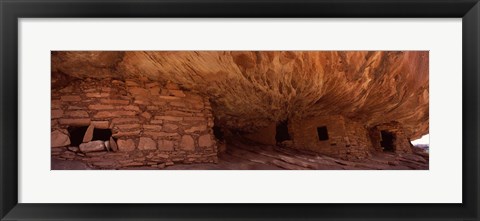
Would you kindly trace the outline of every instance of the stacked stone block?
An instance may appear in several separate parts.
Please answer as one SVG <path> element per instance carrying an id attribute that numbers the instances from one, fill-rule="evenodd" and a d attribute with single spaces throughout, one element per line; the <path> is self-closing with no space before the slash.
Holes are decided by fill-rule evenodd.
<path id="1" fill-rule="evenodd" d="M 112 79 L 96 79 L 88 78 L 71 82 L 64 88 L 52 88 L 51 120 L 52 136 L 52 156 L 61 159 L 78 159 L 98 168 L 119 168 L 131 166 L 141 166 L 162 167 L 176 163 L 217 163 L 217 148 L 212 129 L 213 125 L 213 117 L 211 107 L 208 99 L 191 92 L 181 90 L 178 85 L 168 82 L 164 84 L 146 79 L 128 79 L 124 80 Z M 68 133 L 66 129 L 70 126 L 89 126 L 90 124 L 99 129 L 111 129 L 114 144 L 119 151 L 109 150 L 86 153 L 69 146 Z"/>
<path id="2" fill-rule="evenodd" d="M 330 116 L 323 116 L 301 119 L 293 119 L 289 121 L 289 132 L 293 141 L 293 148 L 307 150 L 331 156 L 349 160 L 354 159 L 362 159 L 368 157 L 369 155 L 371 143 L 369 142 L 368 131 L 360 124 L 345 118 L 339 115 L 332 115 Z M 317 133 L 317 128 L 327 126 L 329 140 L 320 141 Z"/>
<path id="3" fill-rule="evenodd" d="M 407 137 L 401 125 L 397 122 L 390 122 L 384 124 L 378 125 L 370 129 L 370 135 L 373 148 L 378 151 L 383 151 L 383 150 L 380 144 L 381 140 L 382 140 L 381 135 L 381 131 L 386 131 L 391 133 L 394 135 L 393 144 L 395 153 L 413 153 L 412 146 L 410 141 Z"/>

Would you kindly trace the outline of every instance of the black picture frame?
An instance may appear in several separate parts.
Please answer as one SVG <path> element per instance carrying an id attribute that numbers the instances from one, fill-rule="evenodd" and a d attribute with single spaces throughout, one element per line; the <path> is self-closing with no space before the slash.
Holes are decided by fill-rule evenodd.
<path id="1" fill-rule="evenodd" d="M 0 210 L 1 220 L 189 220 L 270 220 L 274 219 L 293 220 L 479 220 L 479 101 L 480 5 L 478 0 L 365 0 L 261 0 L 255 1 L 221 0 L 145 0 L 141 1 L 129 0 L 112 1 L 72 0 L 59 1 L 55 0 L 0 0 L 1 29 L 0 90 L 1 113 L 0 118 L 0 152 L 1 156 L 0 171 Z M 79 17 L 98 18 L 114 17 L 213 17 L 217 18 L 234 17 L 343 17 L 398 18 L 438 18 L 451 17 L 462 18 L 463 70 L 462 78 L 463 138 L 463 203 L 459 204 L 22 204 L 18 203 L 18 155 L 17 150 L 18 140 L 18 22 L 18 18 L 47 18 Z"/>

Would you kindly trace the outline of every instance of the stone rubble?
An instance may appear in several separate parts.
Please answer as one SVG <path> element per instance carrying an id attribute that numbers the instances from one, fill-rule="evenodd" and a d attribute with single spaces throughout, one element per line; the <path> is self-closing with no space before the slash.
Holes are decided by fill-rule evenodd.
<path id="1" fill-rule="evenodd" d="M 53 130 L 55 131 L 51 132 L 51 147 L 53 148 L 57 147 L 61 147 L 65 146 L 70 145 L 70 141 L 69 136 L 65 133 L 59 130 Z"/>
<path id="2" fill-rule="evenodd" d="M 90 152 L 101 151 L 105 150 L 105 146 L 104 141 L 96 140 L 97 141 L 92 141 L 85 143 L 80 144 L 79 147 L 80 151 L 84 153 Z"/>
<path id="3" fill-rule="evenodd" d="M 84 136 L 83 139 L 83 143 L 85 143 L 89 142 L 93 139 L 93 135 L 94 129 L 95 128 L 93 124 L 90 124 L 86 131 Z"/>
<path id="4" fill-rule="evenodd" d="M 226 151 L 219 154 L 218 163 L 214 164 L 209 163 L 187 164 L 175 164 L 172 162 L 156 164 L 146 165 L 130 160 L 124 163 L 125 167 L 119 169 L 123 169 L 158 170 L 156 169 L 179 170 L 195 169 L 198 170 L 427 170 L 429 167 L 429 156 L 422 151 L 417 151 L 396 155 L 392 153 L 378 152 L 374 152 L 370 157 L 363 159 L 347 160 L 331 157 L 306 150 L 299 150 L 277 146 L 265 145 L 260 145 L 255 143 L 242 141 L 234 141 L 229 146 Z M 78 160 L 59 161 L 55 159 L 52 163 L 54 164 L 54 168 L 63 169 L 79 169 L 92 168 Z M 72 162 L 70 166 L 67 162 Z"/>

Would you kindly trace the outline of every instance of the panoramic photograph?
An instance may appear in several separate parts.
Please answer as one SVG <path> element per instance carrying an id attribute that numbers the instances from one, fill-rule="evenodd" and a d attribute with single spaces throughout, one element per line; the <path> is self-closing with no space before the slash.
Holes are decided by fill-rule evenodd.
<path id="1" fill-rule="evenodd" d="M 51 51 L 51 170 L 429 170 L 429 51 Z"/>

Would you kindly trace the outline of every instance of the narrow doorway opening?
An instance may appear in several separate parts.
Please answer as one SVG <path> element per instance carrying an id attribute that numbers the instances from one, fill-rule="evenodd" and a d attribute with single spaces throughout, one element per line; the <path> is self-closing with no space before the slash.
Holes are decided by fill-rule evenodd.
<path id="1" fill-rule="evenodd" d="M 386 131 L 382 130 L 381 133 L 381 143 L 380 141 L 381 146 L 383 149 L 383 151 L 393 152 L 395 150 L 394 145 L 394 141 L 395 137 L 393 133 Z"/>
<path id="2" fill-rule="evenodd" d="M 280 122 L 276 127 L 276 133 L 275 138 L 277 143 L 280 143 L 286 140 L 291 140 L 290 133 L 289 135 L 288 128 L 288 120 L 287 120 Z"/>
<path id="3" fill-rule="evenodd" d="M 327 127 L 325 126 L 321 126 L 323 127 L 317 127 L 317 134 L 320 141 L 325 141 L 329 139 Z"/>
<path id="4" fill-rule="evenodd" d="M 222 141 L 220 140 L 224 140 L 224 134 L 221 127 L 219 127 L 215 125 L 213 127 L 213 132 L 216 139 Z"/>

